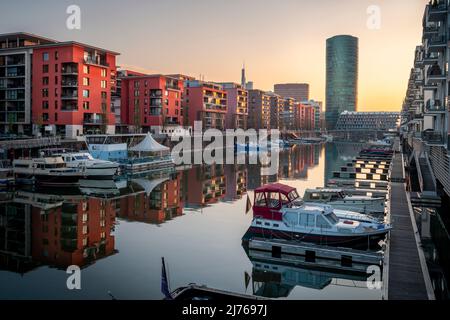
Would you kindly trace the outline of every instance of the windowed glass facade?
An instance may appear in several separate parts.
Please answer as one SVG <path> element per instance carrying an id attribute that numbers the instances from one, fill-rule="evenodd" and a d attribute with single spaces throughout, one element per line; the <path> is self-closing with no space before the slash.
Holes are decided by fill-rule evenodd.
<path id="1" fill-rule="evenodd" d="M 358 38 L 352 36 L 342 35 L 327 39 L 326 50 L 326 117 L 327 129 L 334 130 L 339 116 L 343 111 L 357 111 L 357 94 L 358 72 Z"/>

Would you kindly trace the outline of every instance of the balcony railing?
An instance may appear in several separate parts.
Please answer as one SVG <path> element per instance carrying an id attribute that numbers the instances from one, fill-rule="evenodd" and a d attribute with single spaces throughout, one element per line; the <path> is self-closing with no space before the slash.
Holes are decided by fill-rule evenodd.
<path id="1" fill-rule="evenodd" d="M 433 131 L 429 130 L 431 131 L 424 131 L 422 134 L 422 140 L 430 144 L 444 144 L 444 138 L 441 132 Z"/>
<path id="2" fill-rule="evenodd" d="M 100 65 L 101 66 L 108 67 L 110 66 L 109 63 L 108 63 L 99 57 L 95 58 L 96 57 L 85 57 L 84 60 L 85 63 L 88 64 Z"/>
<path id="3" fill-rule="evenodd" d="M 61 83 L 61 86 L 66 87 L 78 87 L 78 81 L 63 80 Z"/>
<path id="4" fill-rule="evenodd" d="M 78 99 L 78 93 L 76 92 L 72 93 L 64 93 L 61 95 L 61 99 L 66 100 L 73 100 Z"/>
<path id="5" fill-rule="evenodd" d="M 441 102 L 440 100 L 428 100 L 426 103 L 425 108 L 427 112 L 445 112 L 445 107 Z"/>
<path id="6" fill-rule="evenodd" d="M 77 68 L 69 67 L 64 68 L 64 66 L 61 70 L 61 73 L 62 75 L 73 74 L 75 75 L 78 74 L 78 70 Z"/>

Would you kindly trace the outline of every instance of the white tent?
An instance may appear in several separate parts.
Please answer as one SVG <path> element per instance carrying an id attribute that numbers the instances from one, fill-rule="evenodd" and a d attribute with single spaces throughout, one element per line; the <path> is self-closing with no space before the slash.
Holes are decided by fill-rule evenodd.
<path id="1" fill-rule="evenodd" d="M 129 148 L 130 151 L 141 152 L 161 152 L 168 151 L 171 149 L 167 147 L 160 144 L 156 141 L 154 139 L 150 133 L 147 133 L 147 134 L 143 141 L 133 147 Z"/>

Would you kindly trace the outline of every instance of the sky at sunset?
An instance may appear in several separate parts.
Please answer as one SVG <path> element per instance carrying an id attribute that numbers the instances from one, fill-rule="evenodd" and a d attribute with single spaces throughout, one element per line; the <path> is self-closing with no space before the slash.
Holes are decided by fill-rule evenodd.
<path id="1" fill-rule="evenodd" d="M 119 65 L 155 73 L 181 73 L 195 76 L 204 75 L 206 80 L 240 82 L 240 71 L 244 59 L 247 69 L 247 79 L 253 81 L 256 88 L 273 91 L 273 83 L 296 82 L 310 83 L 312 99 L 325 101 L 325 43 L 327 38 L 340 34 L 350 34 L 359 38 L 359 111 L 395 111 L 400 109 L 405 92 L 410 69 L 413 63 L 414 49 L 421 41 L 423 11 L 427 0 L 228 0 L 166 0 L 162 1 L 136 0 L 119 1 L 115 0 L 83 0 L 33 1 L 17 0 L 3 2 L 0 14 L 0 33 L 24 31 L 60 40 L 74 40 L 120 52 Z M 70 30 L 66 28 L 66 7 L 75 3 L 81 7 L 81 30 Z M 367 28 L 367 7 L 377 5 L 381 10 L 381 29 L 375 30 Z"/>

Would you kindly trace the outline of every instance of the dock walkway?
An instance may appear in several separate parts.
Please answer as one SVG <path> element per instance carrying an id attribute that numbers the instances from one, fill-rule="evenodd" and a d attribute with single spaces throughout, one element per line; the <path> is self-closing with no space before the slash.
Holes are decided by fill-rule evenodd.
<path id="1" fill-rule="evenodd" d="M 417 229 L 413 225 L 414 221 L 410 212 L 409 200 L 407 197 L 404 180 L 405 178 L 401 153 L 397 152 L 394 156 L 391 177 L 390 200 L 390 219 L 394 229 L 390 233 L 390 238 L 388 252 L 388 267 L 387 296 L 389 300 L 426 300 L 433 299 L 433 294 L 430 290 L 428 271 L 423 257 L 420 252 L 415 233 Z"/>

